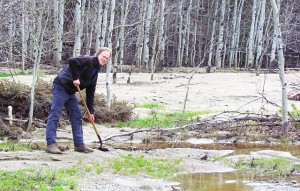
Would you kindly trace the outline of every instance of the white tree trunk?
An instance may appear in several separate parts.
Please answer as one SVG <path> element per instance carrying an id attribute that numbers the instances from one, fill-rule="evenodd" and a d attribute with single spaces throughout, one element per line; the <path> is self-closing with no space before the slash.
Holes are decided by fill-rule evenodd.
<path id="1" fill-rule="evenodd" d="M 47 2 L 42 2 L 41 6 L 39 10 L 34 9 L 36 12 L 35 19 L 34 23 L 35 23 L 34 27 L 35 26 L 32 38 L 33 38 L 33 46 L 34 52 L 33 50 L 34 61 L 34 65 L 32 75 L 32 81 L 30 97 L 30 101 L 29 120 L 27 130 L 31 128 L 33 120 L 34 103 L 35 91 L 35 87 L 38 74 L 39 67 L 41 59 L 42 50 L 43 46 L 43 37 L 42 24 L 44 10 L 46 3 Z M 46 23 L 43 23 L 45 25 L 46 27 Z"/>
<path id="2" fill-rule="evenodd" d="M 207 62 L 208 68 L 211 68 L 213 49 L 215 45 L 214 44 L 214 40 L 215 32 L 216 24 L 218 9 L 218 4 L 219 4 L 218 0 L 216 0 L 215 3 L 215 10 L 213 18 L 213 24 L 211 34 L 210 44 L 209 51 L 208 64 Z"/>
<path id="3" fill-rule="evenodd" d="M 110 59 L 107 65 L 106 76 L 106 87 L 107 91 L 106 108 L 109 112 L 111 108 L 111 84 L 110 75 L 112 63 L 112 59 Z M 113 30 L 115 14 L 115 0 L 111 0 L 111 6 L 110 23 L 108 31 L 108 46 L 112 51 L 112 40 Z"/>
<path id="4" fill-rule="evenodd" d="M 273 71 L 276 65 L 276 61 L 277 62 L 275 58 L 275 54 L 277 49 L 277 39 L 276 32 L 274 29 L 274 32 L 272 33 L 274 33 L 272 41 L 272 44 L 270 56 L 270 61 L 269 66 L 270 72 L 274 72 Z M 279 11 L 280 13 L 280 2 L 281 4 L 280 0 L 277 0 L 278 13 Z"/>
<path id="5" fill-rule="evenodd" d="M 238 16 L 236 30 L 236 36 L 235 45 L 234 50 L 235 48 L 234 61 L 234 67 L 237 68 L 238 66 L 239 61 L 238 58 L 239 47 L 240 39 L 240 34 L 241 18 L 243 9 L 245 0 L 241 0 L 240 3 L 238 12 Z M 247 53 L 246 54 L 247 56 Z"/>
<path id="6" fill-rule="evenodd" d="M 222 57 L 221 53 L 223 49 L 224 45 L 224 24 L 225 16 L 226 4 L 226 0 L 222 0 L 221 9 L 220 22 L 219 31 L 218 42 L 216 54 L 216 66 L 217 68 L 221 68 Z"/>
<path id="7" fill-rule="evenodd" d="M 254 60 L 254 34 L 256 18 L 257 6 L 257 0 L 253 0 L 252 12 L 251 25 L 249 34 L 248 45 L 248 55 L 247 66 L 249 69 L 253 66 Z"/>
<path id="8" fill-rule="evenodd" d="M 271 0 L 271 2 L 273 13 L 273 17 L 275 32 L 277 38 L 278 50 L 278 58 L 279 68 L 279 72 L 282 88 L 282 111 L 283 109 L 282 116 L 282 125 L 285 129 L 287 133 L 288 131 L 288 118 L 287 99 L 287 83 L 285 77 L 284 67 L 285 61 L 283 51 L 283 45 L 281 31 L 279 18 L 279 14 L 278 7 L 276 1 L 277 0 Z"/>
<path id="9" fill-rule="evenodd" d="M 106 2 L 104 8 L 103 10 L 102 8 L 102 14 L 103 12 L 102 16 L 103 20 L 101 27 L 101 32 L 100 47 L 101 47 L 105 46 L 107 39 L 106 32 L 107 34 L 108 18 L 108 13 L 110 2 L 110 0 L 106 0 Z"/>
<path id="10" fill-rule="evenodd" d="M 77 56 L 80 55 L 81 47 L 81 30 L 82 26 L 81 19 L 81 11 L 82 7 L 81 4 L 81 0 L 77 0 L 79 1 L 76 1 L 75 11 L 74 15 L 75 19 L 75 34 L 74 45 L 73 56 Z"/>
<path id="11" fill-rule="evenodd" d="M 53 56 L 53 60 L 56 66 L 60 66 L 61 65 L 62 53 L 62 45 L 63 39 L 62 41 L 63 35 L 64 16 L 64 0 L 54 0 L 54 14 L 53 12 L 54 18 L 54 29 L 55 27 L 54 38 L 55 38 Z"/>
<path id="12" fill-rule="evenodd" d="M 178 35 L 178 43 L 177 60 L 177 67 L 181 67 L 182 65 L 182 50 L 181 52 L 182 46 L 182 35 L 183 31 L 182 33 L 183 22 L 182 13 L 183 2 L 184 1 L 180 0 L 179 7 L 179 14 L 178 12 L 179 18 Z"/>
<path id="13" fill-rule="evenodd" d="M 185 61 L 184 59 L 185 66 L 188 66 L 188 64 L 190 61 L 189 54 L 190 50 L 189 49 L 190 33 L 191 29 L 190 30 L 191 26 L 191 12 L 193 0 L 190 0 L 189 5 L 187 12 L 186 25 L 186 40 L 185 57 Z"/>
<path id="14" fill-rule="evenodd" d="M 151 76 L 151 80 L 153 80 L 154 73 L 156 60 L 157 60 L 157 54 L 159 50 L 157 50 L 157 46 L 159 48 L 157 45 L 157 41 L 159 33 L 158 20 L 160 19 L 156 19 L 155 24 L 155 28 L 154 26 L 155 32 L 152 44 L 152 50 L 150 64 Z"/>
<path id="15" fill-rule="evenodd" d="M 143 3 L 143 1 L 142 0 L 139 2 L 141 6 L 140 7 L 139 16 L 139 20 L 143 21 L 138 25 L 137 30 L 138 35 L 137 36 L 137 50 L 135 55 L 136 61 L 135 66 L 140 68 L 142 65 L 142 56 L 143 52 L 144 28 L 144 20 L 146 13 L 147 5 Z"/>
<path id="16" fill-rule="evenodd" d="M 24 75 L 25 71 L 25 65 L 27 61 L 28 46 L 27 45 L 29 36 L 28 29 L 28 23 L 27 6 L 26 1 L 22 1 L 22 34 L 22 62 L 21 71 Z"/>
<path id="17" fill-rule="evenodd" d="M 149 0 L 148 3 L 147 7 L 147 11 L 145 25 L 144 37 L 143 52 L 143 63 L 142 67 L 147 70 L 148 70 L 149 66 L 149 52 L 150 34 L 150 28 L 151 20 L 150 20 L 152 15 L 153 9 L 153 0 Z"/>
<path id="18" fill-rule="evenodd" d="M 231 68 L 235 61 L 234 58 L 235 53 L 237 50 L 235 49 L 236 45 L 236 41 L 235 43 L 237 32 L 237 27 L 236 29 L 237 21 L 237 10 L 238 0 L 234 0 L 233 14 L 232 19 L 232 33 L 230 46 L 230 50 L 229 67 Z"/>
<path id="19" fill-rule="evenodd" d="M 165 20 L 165 0 L 161 0 L 160 13 L 160 17 L 159 34 L 159 40 L 158 44 L 159 50 L 159 63 L 161 66 L 164 62 L 165 48 L 165 34 L 164 30 Z"/>
<path id="20" fill-rule="evenodd" d="M 255 65 L 257 70 L 257 74 L 258 76 L 259 72 L 261 64 L 261 59 L 263 46 L 264 36 L 264 31 L 265 13 L 265 8 L 266 0 L 261 0 L 260 9 L 260 17 L 258 29 L 258 44 L 256 53 L 256 60 Z"/>
<path id="21" fill-rule="evenodd" d="M 100 48 L 101 44 L 100 43 L 101 38 L 102 40 L 101 34 L 102 36 L 102 30 L 101 26 L 103 18 L 103 11 L 105 11 L 101 8 L 103 8 L 103 1 L 105 0 L 99 0 L 97 10 L 98 13 L 96 21 L 95 28 L 96 37 L 94 49 L 97 50 Z"/>

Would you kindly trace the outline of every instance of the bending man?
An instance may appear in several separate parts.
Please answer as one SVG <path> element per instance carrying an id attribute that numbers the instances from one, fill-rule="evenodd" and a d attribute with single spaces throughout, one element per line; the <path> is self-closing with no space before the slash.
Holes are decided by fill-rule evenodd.
<path id="1" fill-rule="evenodd" d="M 94 150 L 84 145 L 82 125 L 82 114 L 75 94 L 78 86 L 81 90 L 86 88 L 86 102 L 91 115 L 87 116 L 90 122 L 94 121 L 94 100 L 98 74 L 101 68 L 107 63 L 111 56 L 111 49 L 103 47 L 96 52 L 95 56 L 80 56 L 71 58 L 68 60 L 69 64 L 57 75 L 53 82 L 53 96 L 50 113 L 49 113 L 46 130 L 46 137 L 47 145 L 46 152 L 54 154 L 62 154 L 56 142 L 58 123 L 64 106 L 71 122 L 71 124 L 75 151 L 79 152 L 88 153 L 92 152 Z"/>

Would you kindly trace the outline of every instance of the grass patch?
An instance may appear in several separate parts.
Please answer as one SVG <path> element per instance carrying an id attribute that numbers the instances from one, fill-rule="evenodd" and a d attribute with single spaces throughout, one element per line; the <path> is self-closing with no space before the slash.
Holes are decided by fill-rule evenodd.
<path id="1" fill-rule="evenodd" d="M 12 74 L 0 73 L 0 78 L 3 77 L 10 77 L 11 75 Z"/>
<path id="2" fill-rule="evenodd" d="M 300 166 L 295 166 L 293 161 L 292 161 L 288 159 L 278 157 L 276 158 L 260 158 L 252 159 L 251 161 L 241 158 L 237 161 L 233 163 L 232 161 L 226 158 L 221 162 L 228 164 L 233 167 L 242 170 L 253 173 L 254 174 L 258 176 L 270 176 L 272 177 L 285 175 L 290 174 L 292 170 L 296 170 L 294 169 L 300 170 Z"/>
<path id="3" fill-rule="evenodd" d="M 0 186 L 1 190 L 6 191 L 14 190 L 15 191 L 30 191 L 35 190 L 44 191 L 48 190 L 55 191 L 76 190 L 77 183 L 76 178 L 78 176 L 76 167 L 72 167 L 72 168 L 55 171 L 39 171 L 32 169 L 21 170 L 15 171 L 4 171 L 0 170 Z"/>
<path id="4" fill-rule="evenodd" d="M 211 112 L 207 111 L 199 111 L 197 112 L 176 113 L 165 113 L 151 112 L 149 117 L 147 118 L 141 119 L 137 119 L 130 122 L 127 122 L 115 123 L 115 126 L 119 127 L 123 127 L 144 128 L 164 128 L 169 127 L 180 126 L 195 122 L 197 121 L 196 117 L 202 115 L 208 114 Z"/>
<path id="5" fill-rule="evenodd" d="M 177 173 L 181 170 L 179 166 L 179 165 L 182 160 L 183 159 L 173 159 L 151 158 L 147 158 L 142 155 L 138 156 L 133 156 L 132 154 L 128 154 L 117 158 L 113 160 L 110 164 L 114 171 L 114 173 L 118 173 L 123 175 L 127 175 L 146 174 L 151 177 L 155 178 L 164 179 L 169 179 L 171 178 Z"/>
<path id="6" fill-rule="evenodd" d="M 13 151 L 31 151 L 33 150 L 31 146 L 28 144 L 19 143 L 13 142 L 3 142 L 5 143 L 0 143 L 0 151 L 6 151 L 4 152 Z"/>
<path id="7" fill-rule="evenodd" d="M 136 106 L 139 108 L 154 109 L 163 109 L 166 107 L 157 103 L 147 103 L 142 105 Z"/>

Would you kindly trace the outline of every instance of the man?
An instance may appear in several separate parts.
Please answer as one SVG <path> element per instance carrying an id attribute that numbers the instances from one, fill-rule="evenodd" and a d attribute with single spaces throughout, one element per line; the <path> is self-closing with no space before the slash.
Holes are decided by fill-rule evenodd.
<path id="1" fill-rule="evenodd" d="M 82 120 L 82 116 L 76 96 L 77 88 L 86 89 L 86 101 L 90 114 L 88 118 L 90 122 L 94 122 L 94 97 L 97 81 L 98 73 L 103 66 L 107 63 L 111 56 L 112 52 L 109 48 L 103 47 L 96 52 L 95 56 L 80 56 L 71 58 L 68 60 L 69 64 L 57 75 L 53 82 L 53 95 L 50 113 L 49 113 L 46 130 L 46 137 L 47 145 L 46 152 L 54 154 L 62 154 L 56 142 L 57 134 L 56 132 L 63 107 L 65 108 L 71 123 L 75 151 L 79 152 L 88 153 L 92 152 L 94 150 L 84 145 L 83 139 Z"/>

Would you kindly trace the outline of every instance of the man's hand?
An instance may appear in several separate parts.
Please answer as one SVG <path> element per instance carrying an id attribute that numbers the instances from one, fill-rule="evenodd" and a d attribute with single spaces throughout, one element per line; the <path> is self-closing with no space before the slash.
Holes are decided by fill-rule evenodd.
<path id="1" fill-rule="evenodd" d="M 91 114 L 88 116 L 89 122 L 93 123 L 91 122 L 94 122 L 94 116 L 95 115 Z"/>
<path id="2" fill-rule="evenodd" d="M 77 80 L 75 80 L 74 79 L 73 84 L 76 88 L 80 86 L 80 82 L 78 78 Z"/>

